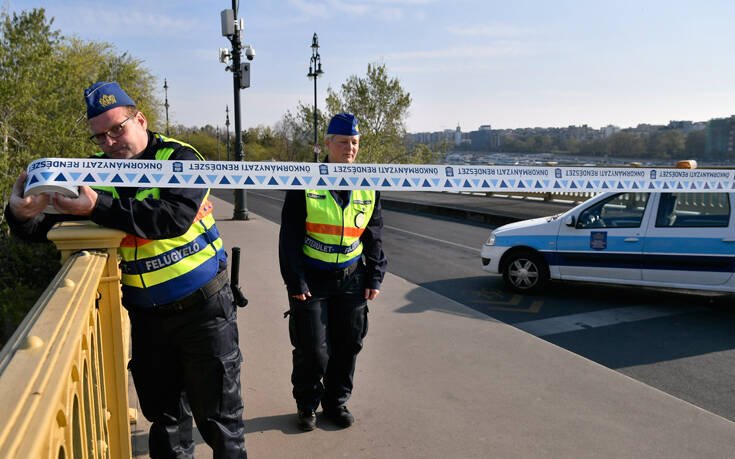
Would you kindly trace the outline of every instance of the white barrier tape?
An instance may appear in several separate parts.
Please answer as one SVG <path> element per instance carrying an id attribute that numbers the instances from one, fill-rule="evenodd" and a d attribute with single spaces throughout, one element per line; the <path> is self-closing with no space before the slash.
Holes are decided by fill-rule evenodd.
<path id="1" fill-rule="evenodd" d="M 149 160 L 61 159 L 46 158 L 33 161 L 27 169 L 29 175 L 25 191 L 72 187 L 77 185 L 98 186 L 180 188 L 305 189 L 367 189 L 401 191 L 551 192 L 658 191 L 713 192 L 735 190 L 735 171 L 688 169 L 503 166 L 438 165 L 297 163 L 292 162 L 161 161 Z"/>

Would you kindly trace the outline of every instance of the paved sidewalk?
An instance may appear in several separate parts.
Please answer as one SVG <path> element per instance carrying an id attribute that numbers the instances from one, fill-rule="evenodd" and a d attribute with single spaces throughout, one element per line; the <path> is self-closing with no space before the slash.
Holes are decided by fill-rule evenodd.
<path id="1" fill-rule="evenodd" d="M 320 415 L 316 431 L 304 433 L 296 428 L 290 380 L 291 352 L 286 319 L 287 300 L 277 261 L 278 225 L 250 212 L 249 222 L 231 222 L 232 206 L 215 197 L 215 214 L 229 254 L 233 245 L 242 248 L 240 279 L 250 303 L 239 315 L 240 341 L 245 361 L 243 367 L 247 449 L 250 458 L 439 458 L 572 457 L 679 458 L 731 457 L 735 447 L 735 424 L 725 419 L 567 351 L 389 273 L 377 300 L 370 303 L 370 328 L 357 364 L 355 391 L 349 405 L 358 422 L 349 429 L 338 430 Z M 148 425 L 140 414 L 135 434 L 144 441 Z M 196 458 L 211 458 L 211 451 L 199 439 Z M 145 448 L 135 447 L 145 455 Z"/>

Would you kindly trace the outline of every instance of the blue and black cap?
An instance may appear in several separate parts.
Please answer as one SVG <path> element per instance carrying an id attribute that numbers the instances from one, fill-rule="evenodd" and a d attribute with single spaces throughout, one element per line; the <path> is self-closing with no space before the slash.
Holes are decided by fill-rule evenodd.
<path id="1" fill-rule="evenodd" d="M 346 113 L 341 113 L 332 117 L 327 130 L 327 134 L 350 135 L 348 136 L 360 135 L 357 120 L 354 115 Z"/>
<path id="2" fill-rule="evenodd" d="M 121 106 L 135 106 L 136 104 L 120 86 L 115 82 L 106 82 L 102 81 L 94 84 L 85 90 L 84 93 L 87 109 L 87 119 L 90 119 L 103 113 L 113 108 Z"/>

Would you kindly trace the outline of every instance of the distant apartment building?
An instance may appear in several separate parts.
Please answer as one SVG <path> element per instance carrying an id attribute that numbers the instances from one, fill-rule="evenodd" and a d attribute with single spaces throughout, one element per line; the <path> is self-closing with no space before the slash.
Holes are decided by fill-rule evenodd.
<path id="1" fill-rule="evenodd" d="M 601 136 L 604 138 L 611 136 L 616 133 L 620 131 L 620 127 L 616 126 L 610 124 L 610 125 L 605 126 L 600 129 Z"/>
<path id="2" fill-rule="evenodd" d="M 735 153 L 735 115 L 728 118 L 712 119 L 707 124 L 706 133 L 705 154 L 708 156 L 714 156 L 724 154 Z"/>

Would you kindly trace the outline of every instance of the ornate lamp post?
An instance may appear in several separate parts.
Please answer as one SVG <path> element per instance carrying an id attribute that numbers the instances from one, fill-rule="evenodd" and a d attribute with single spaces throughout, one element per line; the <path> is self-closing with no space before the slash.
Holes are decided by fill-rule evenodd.
<path id="1" fill-rule="evenodd" d="M 226 135 L 227 155 L 227 160 L 230 161 L 230 152 L 229 131 L 229 124 L 230 126 L 229 113 L 228 107 L 226 104 L 226 123 L 225 121 L 226 129 Z"/>
<path id="2" fill-rule="evenodd" d="M 166 112 L 166 135 L 169 136 L 169 112 L 168 114 L 169 105 L 167 97 L 167 88 L 168 90 L 167 81 L 165 77 L 164 81 L 165 99 L 165 104 L 164 104 Z"/>
<path id="3" fill-rule="evenodd" d="M 323 74 L 320 57 L 318 50 L 319 46 L 318 41 L 318 37 L 316 33 L 314 33 L 311 46 L 312 50 L 312 55 L 310 59 L 309 73 L 307 75 L 309 78 L 314 80 L 314 145 L 313 149 L 315 162 L 319 162 L 319 153 L 321 150 L 318 144 L 317 110 L 317 78 Z"/>

